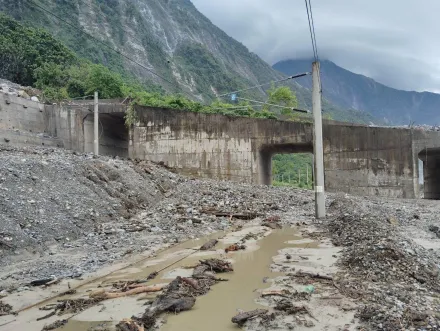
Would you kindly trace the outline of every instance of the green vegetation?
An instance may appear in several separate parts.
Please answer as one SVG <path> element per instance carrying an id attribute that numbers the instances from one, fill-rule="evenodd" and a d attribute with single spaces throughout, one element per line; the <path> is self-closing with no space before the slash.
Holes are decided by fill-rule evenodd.
<path id="1" fill-rule="evenodd" d="M 208 105 L 189 99 L 179 94 L 167 94 L 160 87 L 143 82 L 128 75 L 114 71 L 105 66 L 77 56 L 62 43 L 43 30 L 25 27 L 16 21 L 4 15 L 0 15 L 0 27 L 3 32 L 0 36 L 0 58 L 5 65 L 0 69 L 0 76 L 17 83 L 34 86 L 42 91 L 42 100 L 50 102 L 57 102 L 65 99 L 78 98 L 92 95 L 96 90 L 103 99 L 129 97 L 132 101 L 132 106 L 126 115 L 126 123 L 129 127 L 137 121 L 133 105 L 141 105 L 207 113 L 217 113 L 232 116 L 310 121 L 310 117 L 291 110 L 299 106 L 297 98 L 290 86 L 271 87 L 267 92 L 269 103 L 285 106 L 286 108 L 273 107 L 266 105 L 257 111 L 248 101 L 232 104 L 216 100 Z M 181 65 L 186 66 L 185 72 L 191 72 L 191 77 L 197 81 L 197 86 L 201 87 L 200 93 L 209 88 L 214 96 L 213 88 L 220 91 L 238 89 L 246 86 L 244 81 L 227 73 L 215 57 L 201 45 L 187 45 L 176 51 L 176 57 Z M 286 155 L 277 155 L 273 158 L 274 185 L 288 185 L 306 188 L 312 187 L 310 154 L 288 154 Z M 307 169 L 309 169 L 309 181 L 307 184 Z"/>
<path id="2" fill-rule="evenodd" d="M 74 63 L 75 59 L 75 54 L 48 33 L 42 30 L 27 28 L 20 24 L 16 21 L 0 13 L 0 77 L 4 78 L 25 86 L 34 85 L 35 82 L 34 71 L 46 63 L 51 63 L 64 66 Z"/>
<path id="3" fill-rule="evenodd" d="M 313 189 L 312 164 L 312 154 L 308 153 L 299 153 L 297 154 L 277 154 L 273 156 L 272 161 L 273 185 L 276 186 L 289 186 L 308 189 Z"/>

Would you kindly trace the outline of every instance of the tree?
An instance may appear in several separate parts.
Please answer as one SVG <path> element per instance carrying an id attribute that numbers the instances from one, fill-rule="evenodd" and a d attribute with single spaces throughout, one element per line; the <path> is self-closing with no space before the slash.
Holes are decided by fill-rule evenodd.
<path id="1" fill-rule="evenodd" d="M 297 108 L 298 104 L 296 96 L 289 87 L 285 86 L 281 86 L 277 88 L 272 84 L 271 88 L 267 91 L 268 95 L 268 103 L 273 104 L 284 106 L 287 107 L 281 109 L 277 107 L 269 106 L 271 105 L 266 105 L 263 107 L 263 111 L 271 112 L 275 113 L 279 113 L 285 116 L 290 119 L 296 115 L 292 108 Z"/>
<path id="2" fill-rule="evenodd" d="M 86 81 L 87 90 L 86 93 L 88 94 L 92 94 L 96 91 L 100 92 L 99 93 L 99 97 L 103 99 L 118 98 L 123 97 L 123 81 L 120 75 L 111 71 L 106 67 L 102 65 L 92 65 L 90 73 Z"/>
<path id="3" fill-rule="evenodd" d="M 7 79 L 22 85 L 32 85 L 35 83 L 34 70 L 42 66 L 46 63 L 52 63 L 58 65 L 67 65 L 73 63 L 77 59 L 71 50 L 70 50 L 48 33 L 42 30 L 25 27 L 13 19 L 5 15 L 0 13 L 0 45 L 0 77 Z"/>

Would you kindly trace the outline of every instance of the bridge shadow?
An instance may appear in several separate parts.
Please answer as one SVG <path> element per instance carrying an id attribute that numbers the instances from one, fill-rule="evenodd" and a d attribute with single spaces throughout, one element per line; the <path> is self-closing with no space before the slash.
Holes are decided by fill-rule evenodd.
<path id="1" fill-rule="evenodd" d="M 440 148 L 426 148 L 418 154 L 419 159 L 423 162 L 423 168 L 424 198 L 427 199 L 440 200 Z"/>
<path id="2" fill-rule="evenodd" d="M 272 185 L 272 157 L 276 154 L 285 154 L 308 153 L 313 153 L 313 143 L 287 143 L 285 144 L 268 144 L 262 145 L 259 151 L 259 173 L 260 183 L 264 185 Z"/>

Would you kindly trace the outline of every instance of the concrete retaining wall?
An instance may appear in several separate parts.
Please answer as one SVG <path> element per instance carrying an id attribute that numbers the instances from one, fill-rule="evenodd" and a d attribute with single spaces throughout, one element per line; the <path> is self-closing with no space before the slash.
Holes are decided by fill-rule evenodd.
<path id="1" fill-rule="evenodd" d="M 125 127 L 124 116 L 127 107 L 122 101 L 100 100 L 99 115 L 100 154 L 135 158 L 161 162 L 187 175 L 262 184 L 271 184 L 272 155 L 279 153 L 296 153 L 313 152 L 313 125 L 306 123 L 233 117 L 145 107 L 136 107 L 139 122 L 129 130 Z M 427 198 L 440 199 L 440 133 L 401 129 L 370 127 L 329 122 L 324 124 L 323 132 L 324 136 L 325 183 L 327 191 L 337 191 L 363 195 L 374 195 L 390 197 L 410 198 L 419 197 L 418 171 L 419 160 L 423 160 L 425 194 Z M 44 105 L 17 97 L 0 93 L 0 138 L 0 142 L 19 146 L 30 145 L 58 146 L 82 152 L 93 152 L 93 101 L 83 101 L 68 105 Z"/>
<path id="2" fill-rule="evenodd" d="M 33 101 L 11 95 L 0 93 L 0 142 L 17 146 L 35 145 L 46 146 L 56 146 L 63 147 L 63 141 L 58 138 L 56 132 L 56 121 L 53 112 L 47 111 L 44 105 Z"/>
<path id="3" fill-rule="evenodd" d="M 311 124 L 261 119 L 240 118 L 217 115 L 138 107 L 139 123 L 133 128 L 130 155 L 134 158 L 145 159 L 161 162 L 183 173 L 201 177 L 234 180 L 253 183 L 269 184 L 271 179 L 271 157 L 277 153 L 300 153 L 313 151 L 313 128 Z M 324 145 L 325 181 L 327 190 L 344 192 L 363 195 L 373 195 L 404 198 L 413 198 L 418 196 L 418 160 L 414 153 L 417 144 L 426 144 L 426 140 L 435 145 L 440 146 L 440 133 L 419 132 L 416 139 L 413 130 L 405 129 L 370 127 L 355 125 L 345 125 L 333 122 L 324 124 Z"/>

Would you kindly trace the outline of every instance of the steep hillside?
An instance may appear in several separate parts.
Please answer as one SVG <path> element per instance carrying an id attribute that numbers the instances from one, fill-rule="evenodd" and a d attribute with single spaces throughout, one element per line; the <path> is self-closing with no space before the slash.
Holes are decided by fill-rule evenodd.
<path id="1" fill-rule="evenodd" d="M 119 71 L 133 73 L 138 77 L 151 80 L 162 85 L 169 91 L 177 92 L 173 85 L 177 83 L 183 88 L 195 95 L 208 95 L 213 98 L 216 93 L 227 92 L 234 89 L 282 77 L 267 64 L 241 44 L 230 37 L 211 23 L 208 19 L 198 12 L 191 2 L 186 0 L 136 0 L 132 1 L 112 0 L 77 0 L 71 1 L 39 0 L 0 0 L 0 7 L 8 14 L 31 25 L 46 28 L 79 55 L 108 66 Z M 168 84 L 133 62 L 118 54 L 48 13 L 52 13 L 76 27 L 84 30 L 144 66 L 155 71 L 174 84 Z"/>
<path id="2" fill-rule="evenodd" d="M 146 86 L 157 91 L 158 87 L 172 93 L 185 93 L 205 102 L 211 101 L 219 94 L 285 77 L 285 75 L 273 69 L 256 55 L 214 25 L 195 8 L 189 0 L 136 0 L 132 1 L 112 0 L 81 0 L 67 1 L 45 0 L 0 0 L 0 7 L 4 13 L 12 16 L 27 26 L 44 28 L 76 53 L 79 58 L 86 58 L 95 63 L 100 63 L 121 74 L 129 80 L 134 77 Z M 354 122 L 369 123 L 375 119 L 368 114 L 351 110 L 336 106 L 324 99 L 323 107 L 333 119 Z M 311 91 L 292 81 L 287 83 L 296 93 L 300 107 L 311 109 Z M 252 97 L 266 101 L 266 87 L 245 92 L 242 96 Z M 154 75 L 151 70 L 160 75 L 164 80 Z"/>
<path id="3" fill-rule="evenodd" d="M 324 97 L 340 107 L 347 108 L 352 108 L 367 112 L 389 124 L 408 124 L 414 121 L 419 124 L 438 124 L 440 121 L 440 94 L 425 92 L 421 93 L 398 90 L 388 87 L 362 75 L 356 74 L 344 69 L 329 61 L 322 61 L 321 66 L 323 93 Z M 273 66 L 278 71 L 289 74 L 304 70 L 309 67 L 310 60 L 288 60 L 277 63 Z M 298 83 L 307 88 L 311 88 L 311 82 L 310 78 L 298 79 Z"/>

